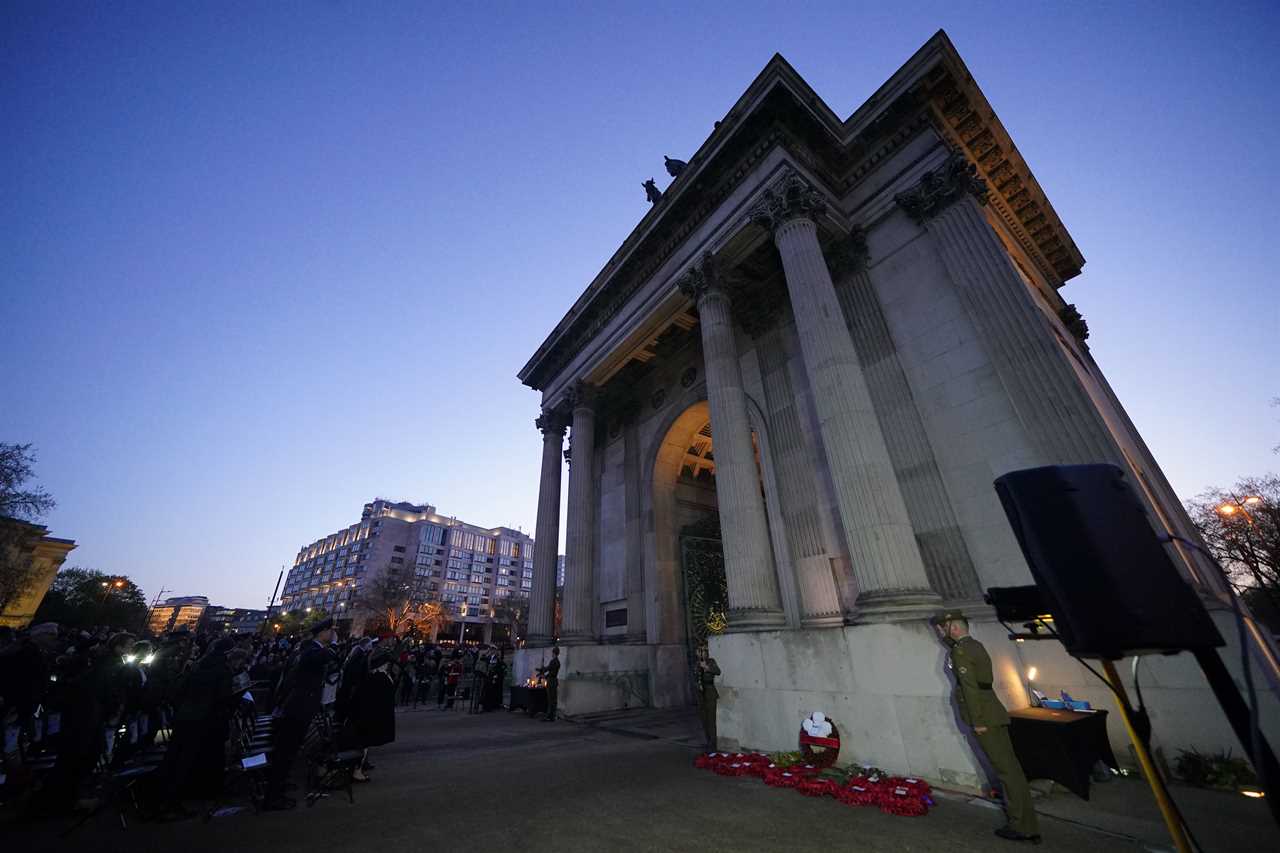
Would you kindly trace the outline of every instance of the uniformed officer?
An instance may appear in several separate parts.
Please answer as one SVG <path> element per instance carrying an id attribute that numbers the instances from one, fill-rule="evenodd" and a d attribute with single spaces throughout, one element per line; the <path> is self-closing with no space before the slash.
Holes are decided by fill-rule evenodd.
<path id="1" fill-rule="evenodd" d="M 717 749 L 716 715 L 718 695 L 714 682 L 714 678 L 722 674 L 714 658 L 709 657 L 708 649 L 704 646 L 700 646 L 697 653 L 698 661 L 697 675 L 699 688 L 699 711 L 706 739 L 706 748 L 709 753 Z"/>
<path id="2" fill-rule="evenodd" d="M 993 690 L 993 677 L 991 660 L 984 646 L 970 635 L 967 619 L 957 611 L 936 614 L 933 622 L 944 642 L 949 646 L 948 664 L 956 683 L 955 696 L 962 721 L 971 727 L 982 750 L 997 774 L 1004 794 L 1008 825 L 995 830 L 995 834 L 1004 839 L 1040 843 L 1038 820 L 1032 804 L 1029 786 L 1013 748 L 1009 733 L 1009 716 Z"/>
<path id="3" fill-rule="evenodd" d="M 311 640 L 303 645 L 293 668 L 283 677 L 274 714 L 276 721 L 264 806 L 267 810 L 282 810 L 295 807 L 296 801 L 283 795 L 293 761 L 301 747 L 312 719 L 321 710 L 326 676 L 329 668 L 336 665 L 336 655 L 331 648 L 335 635 L 333 619 L 327 619 L 310 628 Z"/>
<path id="4" fill-rule="evenodd" d="M 546 666 L 537 668 L 537 673 L 543 676 L 545 680 L 547 693 L 547 709 L 544 721 L 555 721 L 558 709 L 558 674 L 561 666 L 559 658 L 560 650 L 558 646 L 554 646 L 551 651 L 553 656 Z"/>

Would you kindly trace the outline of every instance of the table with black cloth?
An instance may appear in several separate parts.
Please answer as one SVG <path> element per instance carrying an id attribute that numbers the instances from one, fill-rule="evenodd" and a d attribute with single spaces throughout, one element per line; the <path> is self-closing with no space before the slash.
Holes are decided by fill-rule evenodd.
<path id="1" fill-rule="evenodd" d="M 520 685 L 511 685 L 508 711 L 513 711 L 517 708 L 524 708 L 528 714 L 546 713 L 548 704 L 547 691 L 545 687 L 531 687 Z"/>
<path id="2" fill-rule="evenodd" d="M 1061 784 L 1084 799 L 1088 800 L 1092 769 L 1098 760 L 1114 769 L 1117 764 L 1107 736 L 1107 711 L 1080 712 L 1033 707 L 1010 711 L 1010 735 L 1015 752 L 1028 779 L 1048 779 Z"/>

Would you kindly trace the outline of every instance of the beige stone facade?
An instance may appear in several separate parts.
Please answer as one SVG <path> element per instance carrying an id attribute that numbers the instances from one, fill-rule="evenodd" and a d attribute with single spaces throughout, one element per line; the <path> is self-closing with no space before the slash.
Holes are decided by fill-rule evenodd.
<path id="1" fill-rule="evenodd" d="M 23 592 L 7 605 L 0 615 L 0 626 L 16 628 L 23 628 L 29 625 L 70 551 L 76 547 L 74 540 L 51 537 L 47 535 L 48 529 L 42 526 L 10 518 L 0 518 L 0 523 L 18 533 L 17 540 L 29 543 L 19 547 L 17 553 L 10 555 L 19 565 L 28 565 L 31 571 L 28 585 Z"/>
<path id="2" fill-rule="evenodd" d="M 845 757 L 961 785 L 977 783 L 980 767 L 954 716 L 942 650 L 924 617 L 939 606 L 965 610 L 996 662 L 996 690 L 1010 708 L 1027 705 L 1024 671 L 1038 666 L 1040 683 L 1112 707 L 1106 691 L 1054 643 L 1012 644 L 981 597 L 985 588 L 1032 582 L 991 483 L 1007 471 L 1043 465 L 1104 462 L 1122 466 L 1140 488 L 1156 528 L 1194 539 L 1189 519 L 1084 344 L 1088 328 L 1059 292 L 1085 261 L 945 33 L 938 33 L 847 119 L 836 116 L 780 55 L 769 62 L 521 371 L 520 380 L 542 393 L 542 491 L 535 537 L 545 544 L 558 539 L 562 440 L 570 437 L 561 702 L 568 714 L 633 705 L 673 706 L 691 702 L 689 624 L 681 554 L 694 526 L 719 523 L 727 588 L 727 630 L 710 638 L 723 674 L 718 728 L 725 746 L 792 749 L 801 716 L 822 709 L 845 731 Z M 1171 750 L 1236 746 L 1193 663 L 1176 658 L 1148 661 L 1143 682 L 1159 741 Z M 1224 590 L 1196 559 L 1181 553 L 1181 567 L 1221 618 Z M 534 601 L 530 635 L 550 644 L 550 598 Z M 554 548 L 535 557 L 535 581 L 554 577 Z M 546 658 L 546 649 L 530 649 L 516 660 L 520 678 Z M 1128 754 L 1118 718 L 1111 714 L 1118 755 Z"/>

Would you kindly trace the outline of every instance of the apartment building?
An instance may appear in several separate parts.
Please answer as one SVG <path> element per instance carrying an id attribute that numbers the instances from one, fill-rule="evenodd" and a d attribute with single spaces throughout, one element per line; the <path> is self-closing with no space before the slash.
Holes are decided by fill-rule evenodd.
<path id="1" fill-rule="evenodd" d="M 319 609 L 349 622 L 353 631 L 358 631 L 369 614 L 362 611 L 362 594 L 386 577 L 402 581 L 415 599 L 443 603 L 452 622 L 473 625 L 488 637 L 494 608 L 512 596 L 529 596 L 533 584 L 533 539 L 521 531 L 505 527 L 483 527 L 440 515 L 434 506 L 378 499 L 364 505 L 360 521 L 301 548 L 287 576 L 279 608 L 284 612 Z"/>

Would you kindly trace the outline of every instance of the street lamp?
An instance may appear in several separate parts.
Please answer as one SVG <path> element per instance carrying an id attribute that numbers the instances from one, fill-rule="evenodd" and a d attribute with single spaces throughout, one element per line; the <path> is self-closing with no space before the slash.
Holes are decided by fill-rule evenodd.
<path id="1" fill-rule="evenodd" d="M 1216 507 L 1216 511 L 1220 516 L 1229 517 L 1234 516 L 1237 512 L 1243 515 L 1250 525 L 1255 522 L 1247 507 L 1255 507 L 1264 503 L 1263 497 L 1251 495 L 1239 499 L 1234 497 Z"/>

